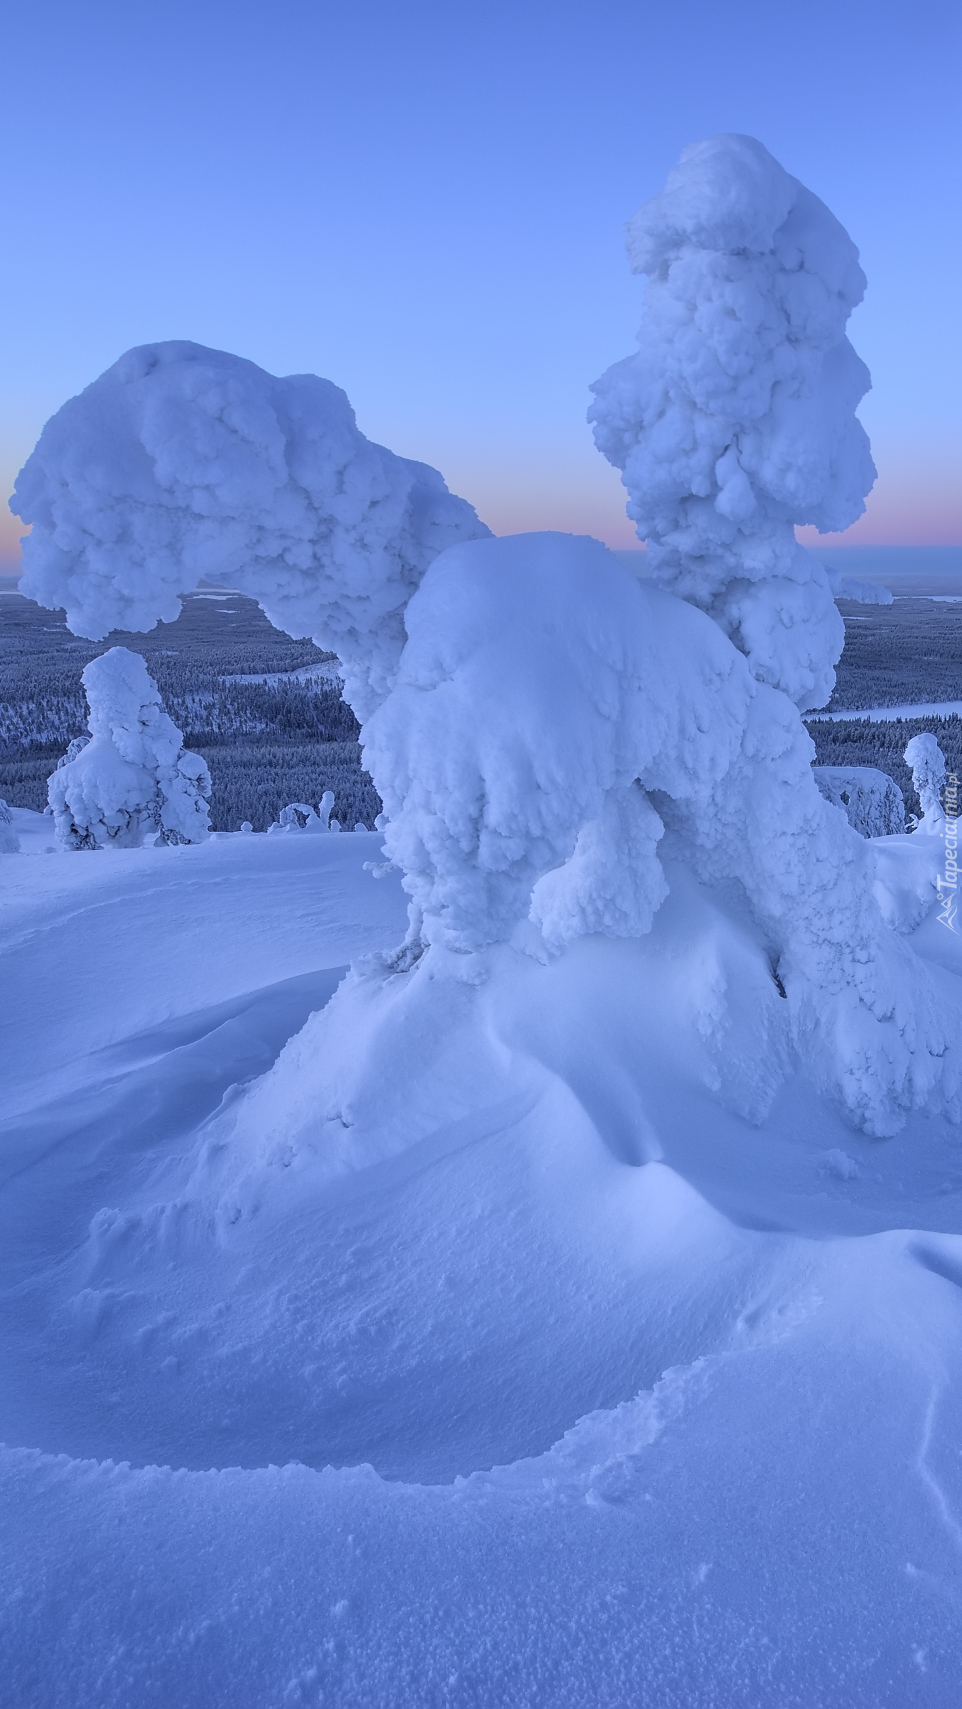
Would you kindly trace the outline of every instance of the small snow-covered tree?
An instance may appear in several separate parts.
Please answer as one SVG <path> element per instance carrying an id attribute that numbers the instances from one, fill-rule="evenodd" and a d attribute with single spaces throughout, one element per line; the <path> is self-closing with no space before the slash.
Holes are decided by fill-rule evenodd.
<path id="1" fill-rule="evenodd" d="M 0 797 L 0 853 L 20 853 L 20 845 L 19 838 L 13 827 L 12 814 L 5 800 Z"/>
<path id="2" fill-rule="evenodd" d="M 813 777 L 822 796 L 845 812 L 851 826 L 866 838 L 900 835 L 905 831 L 905 812 L 902 794 L 894 780 L 886 773 L 872 767 L 818 767 L 813 767 Z"/>
<path id="3" fill-rule="evenodd" d="M 161 698 L 141 656 L 118 646 L 90 662 L 82 678 L 88 701 L 90 737 L 76 739 L 48 782 L 48 796 L 59 840 L 68 849 L 139 847 L 151 831 L 164 843 L 201 842 L 209 832 L 210 776 L 203 758 L 184 749 L 182 735 L 165 711 Z"/>
<path id="4" fill-rule="evenodd" d="M 910 740 L 903 755 L 912 772 L 912 782 L 920 801 L 922 816 L 913 827 L 916 831 L 941 836 L 945 823 L 945 814 L 942 802 L 942 793 L 946 776 L 945 760 L 936 738 L 931 733 L 921 733 Z"/>

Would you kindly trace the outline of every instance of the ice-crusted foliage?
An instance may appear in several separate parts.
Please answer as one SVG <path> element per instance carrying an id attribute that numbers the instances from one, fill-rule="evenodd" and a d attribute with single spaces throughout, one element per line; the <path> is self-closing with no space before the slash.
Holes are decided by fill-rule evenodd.
<path id="1" fill-rule="evenodd" d="M 849 315 L 866 285 L 853 243 L 829 210 L 751 137 L 724 134 L 686 148 L 661 194 L 643 206 L 627 227 L 630 266 L 649 278 L 637 353 L 616 364 L 596 383 L 591 417 L 599 449 L 622 473 L 638 535 L 648 540 L 650 564 L 665 585 L 708 611 L 741 648 L 759 679 L 781 688 L 804 709 L 827 701 L 844 635 L 825 568 L 795 543 L 794 524 L 811 523 L 823 531 L 844 529 L 860 515 L 875 475 L 866 435 L 853 412 L 871 379 L 844 334 Z"/>
<path id="2" fill-rule="evenodd" d="M 852 827 L 862 836 L 868 838 L 902 834 L 905 829 L 905 810 L 902 794 L 894 780 L 886 773 L 871 767 L 829 767 L 817 766 L 812 770 L 816 785 L 824 798 L 844 811 Z"/>
<path id="3" fill-rule="evenodd" d="M 333 383 L 307 374 L 278 379 L 242 358 L 183 341 L 135 347 L 50 419 L 17 482 L 12 509 L 31 525 L 21 592 L 45 606 L 65 607 L 74 632 L 100 640 L 113 629 L 139 630 L 178 616 L 181 596 L 207 577 L 251 594 L 277 627 L 337 653 L 344 667 L 348 700 L 363 719 L 389 687 L 404 638 L 403 608 L 431 560 L 450 543 L 488 534 L 470 504 L 450 493 L 438 472 L 372 443 L 358 429 L 347 396 Z"/>
<path id="4" fill-rule="evenodd" d="M 387 852 L 403 872 L 423 944 L 464 954 L 504 940 L 553 952 L 581 935 L 643 936 L 668 891 L 661 849 L 712 889 L 741 898 L 788 999 L 795 1043 L 814 1078 L 871 1131 L 892 1132 L 904 1111 L 925 1103 L 955 1108 L 958 1068 L 948 1019 L 909 947 L 885 927 L 875 898 L 868 846 L 821 796 L 811 775 L 812 745 L 789 698 L 753 676 L 744 658 L 705 613 L 632 577 L 600 543 L 556 535 L 532 535 L 453 547 L 431 568 L 407 610 L 408 641 L 395 687 L 364 730 L 365 758 L 387 807 Z"/>
<path id="5" fill-rule="evenodd" d="M 912 738 L 906 746 L 904 757 L 912 772 L 912 781 L 920 802 L 922 815 L 918 822 L 912 821 L 917 831 L 940 836 L 944 830 L 945 820 L 942 796 L 946 775 L 945 759 L 935 735 L 923 732 Z"/>
<path id="6" fill-rule="evenodd" d="M 203 758 L 183 748 L 182 735 L 164 710 L 159 692 L 140 656 L 117 646 L 89 663 L 82 678 L 88 701 L 90 738 L 75 738 L 63 761 L 50 777 L 48 791 L 59 841 L 69 850 L 140 846 L 148 832 L 155 832 L 164 843 L 202 842 L 209 830 L 210 776 Z"/>

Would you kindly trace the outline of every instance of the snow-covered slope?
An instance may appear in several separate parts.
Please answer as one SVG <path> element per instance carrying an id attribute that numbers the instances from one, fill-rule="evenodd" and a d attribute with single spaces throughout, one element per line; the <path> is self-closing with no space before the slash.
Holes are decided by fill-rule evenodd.
<path id="1" fill-rule="evenodd" d="M 959 1700 L 962 1571 L 962 1153 L 956 1128 L 918 1116 L 884 1143 L 852 1131 L 796 1076 L 756 1127 L 729 1107 L 758 1061 L 758 991 L 770 972 L 746 922 L 679 870 L 646 939 L 583 937 L 547 965 L 504 944 L 473 957 L 427 958 L 392 979 L 394 1019 L 382 1016 L 383 957 L 406 927 L 397 877 L 372 878 L 379 838 L 292 833 L 173 848 L 2 858 L 3 1042 L 9 1087 L 3 1121 L 2 1348 L 4 1705 L 481 1705 L 954 1705 Z M 891 838 L 876 846 L 888 905 L 922 912 L 933 839 Z M 929 915 L 911 939 L 948 992 L 962 972 L 958 941 Z M 334 1006 L 325 1007 L 348 962 L 366 956 Z"/>

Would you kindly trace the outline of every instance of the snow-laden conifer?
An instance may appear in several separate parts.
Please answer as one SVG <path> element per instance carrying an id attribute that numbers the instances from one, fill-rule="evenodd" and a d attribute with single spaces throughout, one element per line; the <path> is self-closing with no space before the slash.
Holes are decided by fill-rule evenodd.
<path id="1" fill-rule="evenodd" d="M 944 756 L 935 736 L 930 733 L 921 733 L 911 739 L 906 747 L 904 757 L 912 772 L 912 779 L 921 807 L 921 818 L 915 822 L 915 830 L 928 834 L 941 835 L 945 827 L 945 814 L 942 799 L 946 776 L 946 766 Z"/>
<path id="2" fill-rule="evenodd" d="M 161 696 L 141 656 L 118 646 L 90 662 L 81 676 L 88 701 L 89 738 L 76 738 L 49 780 L 48 795 L 60 844 L 69 850 L 140 847 L 148 833 L 164 844 L 201 842 L 209 832 L 210 776 L 203 758 L 184 749 L 182 734 L 164 710 Z"/>

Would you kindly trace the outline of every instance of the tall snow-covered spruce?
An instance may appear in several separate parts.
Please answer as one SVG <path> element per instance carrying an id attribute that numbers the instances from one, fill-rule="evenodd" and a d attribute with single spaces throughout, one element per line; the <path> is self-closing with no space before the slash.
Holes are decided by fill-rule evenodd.
<path id="1" fill-rule="evenodd" d="M 648 277 L 638 350 L 597 380 L 591 417 L 599 450 L 621 471 L 632 516 L 661 584 L 706 610 L 745 653 L 756 677 L 784 690 L 804 710 L 827 702 L 844 636 L 826 570 L 794 540 L 796 523 L 842 531 L 860 515 L 875 476 L 868 439 L 854 411 L 871 378 L 845 335 L 845 325 L 866 288 L 855 245 L 829 210 L 751 137 L 723 134 L 686 148 L 661 193 L 643 206 L 626 227 L 631 269 Z"/>
<path id="2" fill-rule="evenodd" d="M 161 696 L 141 656 L 117 646 L 90 662 L 82 674 L 89 710 L 90 739 L 77 738 L 49 779 L 48 794 L 59 841 L 69 850 L 140 847 L 149 833 L 164 843 L 197 843 L 209 834 L 210 776 L 204 759 L 184 749 L 182 735 L 164 709 Z"/>

